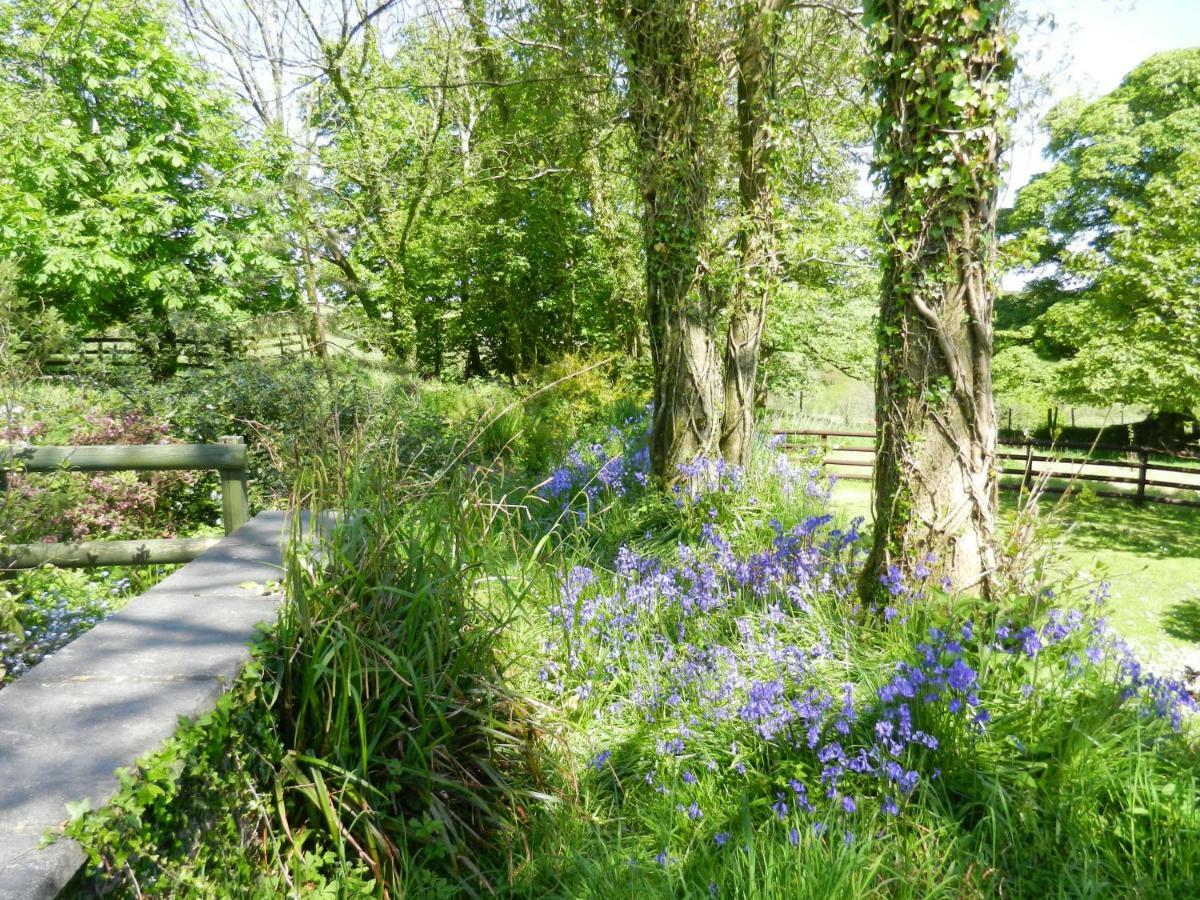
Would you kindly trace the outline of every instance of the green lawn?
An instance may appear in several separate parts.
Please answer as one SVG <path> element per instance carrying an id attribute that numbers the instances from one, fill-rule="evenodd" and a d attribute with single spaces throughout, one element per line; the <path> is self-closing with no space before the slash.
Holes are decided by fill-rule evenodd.
<path id="1" fill-rule="evenodd" d="M 1131 502 L 1090 499 L 1066 501 L 1051 517 L 1052 531 L 1060 535 L 1061 557 L 1057 565 L 1066 573 L 1086 573 L 1094 577 L 1106 576 L 1112 586 L 1108 617 L 1111 625 L 1137 649 L 1140 658 L 1162 671 L 1178 674 L 1184 664 L 1200 669 L 1200 510 L 1149 503 L 1140 508 Z M 870 489 L 866 483 L 842 481 L 834 488 L 834 506 L 850 515 L 867 515 Z M 1015 494 L 1002 494 L 1002 515 L 1010 521 L 1015 503 Z"/>

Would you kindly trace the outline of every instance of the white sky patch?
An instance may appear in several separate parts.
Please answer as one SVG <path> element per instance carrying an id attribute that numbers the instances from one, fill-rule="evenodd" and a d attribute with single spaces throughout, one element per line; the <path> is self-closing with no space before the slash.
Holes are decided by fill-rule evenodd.
<path id="1" fill-rule="evenodd" d="M 1200 0 L 1018 0 L 1018 8 L 1029 17 L 1052 15 L 1057 27 L 1022 37 L 1022 64 L 1031 75 L 1049 78 L 1050 94 L 1035 105 L 1038 115 L 1023 117 L 1016 131 L 1004 205 L 1011 204 L 1015 190 L 1049 166 L 1042 156 L 1047 136 L 1033 123 L 1056 102 L 1077 93 L 1091 99 L 1112 91 L 1133 68 L 1153 54 L 1179 48 L 1200 47 Z"/>

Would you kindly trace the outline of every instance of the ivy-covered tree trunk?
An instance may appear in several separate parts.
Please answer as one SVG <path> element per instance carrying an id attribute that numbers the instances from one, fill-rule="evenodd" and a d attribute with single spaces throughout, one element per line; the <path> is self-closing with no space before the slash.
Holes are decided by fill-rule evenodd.
<path id="1" fill-rule="evenodd" d="M 713 170 L 704 150 L 714 142 L 709 120 L 720 104 L 720 79 L 710 70 L 711 58 L 704 45 L 703 4 L 692 0 L 613 0 L 612 6 L 623 31 L 628 62 L 630 105 L 640 161 L 639 181 L 643 200 L 643 238 L 646 262 L 648 332 L 655 377 L 651 447 L 652 474 L 663 486 L 680 478 L 678 465 L 716 454 L 721 425 L 722 359 L 715 337 L 721 302 L 705 282 L 709 218 L 709 197 Z"/>
<path id="2" fill-rule="evenodd" d="M 872 46 L 869 70 L 881 107 L 874 164 L 884 186 L 886 238 L 876 380 L 877 454 L 874 482 L 875 539 L 861 583 L 863 596 L 875 596 L 892 566 L 905 573 L 925 565 L 958 589 L 991 593 L 997 568 L 995 525 L 997 490 L 995 459 L 997 431 L 991 379 L 994 240 L 1000 156 L 1007 118 L 1007 83 L 1013 68 L 1003 0 L 872 0 L 865 5 Z"/>
<path id="3" fill-rule="evenodd" d="M 738 234 L 740 265 L 735 285 L 724 355 L 724 404 L 720 443 L 721 454 L 726 461 L 748 467 L 752 450 L 758 364 L 767 305 L 775 281 L 776 269 L 774 200 L 770 177 L 771 143 L 770 116 L 775 100 L 775 62 L 779 30 L 776 19 L 788 0 L 750 0 L 739 5 L 740 30 L 736 50 L 737 80 L 737 119 L 739 202 L 741 219 Z"/>

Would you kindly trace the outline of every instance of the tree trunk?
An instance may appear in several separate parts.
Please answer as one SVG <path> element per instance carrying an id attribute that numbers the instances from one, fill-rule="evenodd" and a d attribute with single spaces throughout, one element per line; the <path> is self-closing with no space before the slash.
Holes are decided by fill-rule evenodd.
<path id="1" fill-rule="evenodd" d="M 1189 413 L 1170 410 L 1157 410 L 1148 415 L 1146 419 L 1134 426 L 1135 435 L 1139 444 L 1172 449 L 1177 448 L 1186 443 L 1186 435 L 1185 428 L 1191 417 Z"/>
<path id="2" fill-rule="evenodd" d="M 469 342 L 463 375 L 464 379 L 479 378 L 487 377 L 488 371 L 482 360 L 478 335 L 472 335 Z"/>
<path id="3" fill-rule="evenodd" d="M 721 415 L 721 359 L 715 334 L 719 308 L 718 296 L 704 285 L 709 225 L 709 197 L 713 171 L 704 149 L 715 141 L 709 117 L 720 105 L 719 80 L 707 68 L 700 5 L 672 0 L 618 0 L 611 5 L 623 31 L 628 59 L 631 112 L 640 160 L 639 184 L 643 199 L 643 240 L 646 264 L 648 334 L 654 371 L 654 406 L 650 450 L 652 474 L 662 487 L 681 479 L 679 465 L 717 453 Z"/>
<path id="4" fill-rule="evenodd" d="M 775 98 L 776 17 L 786 0 L 752 0 L 741 7 L 741 25 L 737 49 L 737 118 L 740 222 L 738 233 L 740 265 L 735 286 L 724 356 L 724 406 L 719 451 L 726 461 L 747 468 L 752 455 L 757 373 L 767 304 L 775 281 L 776 263 L 773 198 L 770 179 L 771 140 L 768 125 Z"/>
<path id="5" fill-rule="evenodd" d="M 138 340 L 146 360 L 151 378 L 158 382 L 166 381 L 175 375 L 179 367 L 180 344 L 178 336 L 166 312 L 160 314 L 163 324 L 147 337 Z"/>
<path id="6" fill-rule="evenodd" d="M 309 330 L 310 345 L 315 355 L 324 361 L 328 361 L 329 355 L 327 340 L 319 293 L 316 281 L 316 268 L 308 233 L 305 231 L 301 242 L 304 288 L 311 310 L 311 318 Z"/>
<path id="7" fill-rule="evenodd" d="M 934 14 L 920 0 L 871 0 L 867 16 L 886 27 L 875 30 L 870 63 L 882 108 L 876 145 L 876 165 L 883 182 L 888 240 L 884 255 L 876 382 L 877 454 L 874 481 L 875 540 L 859 586 L 865 598 L 880 597 L 881 581 L 893 566 L 907 573 L 926 565 L 955 588 L 991 595 L 998 561 L 995 543 L 997 488 L 995 465 L 997 427 L 991 380 L 994 237 L 1002 127 L 1007 96 L 1004 90 L 1012 65 L 1002 20 L 1004 4 L 955 3 Z M 951 70 L 934 80 L 927 78 L 930 64 Z M 974 99 L 962 96 L 963 84 L 981 91 Z"/>

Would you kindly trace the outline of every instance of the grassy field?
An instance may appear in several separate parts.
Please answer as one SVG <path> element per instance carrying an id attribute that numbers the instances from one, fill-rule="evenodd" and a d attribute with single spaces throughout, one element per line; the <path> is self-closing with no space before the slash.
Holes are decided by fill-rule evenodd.
<path id="1" fill-rule="evenodd" d="M 875 415 L 873 386 L 869 379 L 854 379 L 837 371 L 820 373 L 814 387 L 799 396 L 772 397 L 769 406 L 770 412 L 791 427 L 805 427 L 816 424 L 829 426 L 858 428 L 871 425 Z M 1115 406 L 1110 408 L 1076 407 L 1062 406 L 1059 411 L 1059 426 L 1075 425 L 1095 428 L 1136 421 L 1144 416 L 1145 410 L 1134 407 Z M 1036 429 L 1045 427 L 1047 410 L 1040 406 L 1032 406 L 998 393 L 996 397 L 997 413 L 1001 426 L 1017 429 Z"/>
<path id="2" fill-rule="evenodd" d="M 1059 551 L 1055 566 L 1063 576 L 1075 576 L 1079 582 L 1105 577 L 1113 586 L 1107 616 L 1114 629 L 1135 647 L 1140 658 L 1158 670 L 1178 674 L 1184 664 L 1200 669 L 1200 510 L 1149 504 L 1141 508 L 1129 502 L 1092 499 L 1067 501 L 1046 510 L 1047 530 L 1056 537 Z M 869 487 L 866 483 L 843 481 L 836 485 L 832 500 L 837 509 L 849 515 L 869 515 Z M 1012 520 L 1016 497 L 1007 493 L 1001 496 L 1002 514 L 1007 522 Z"/>

